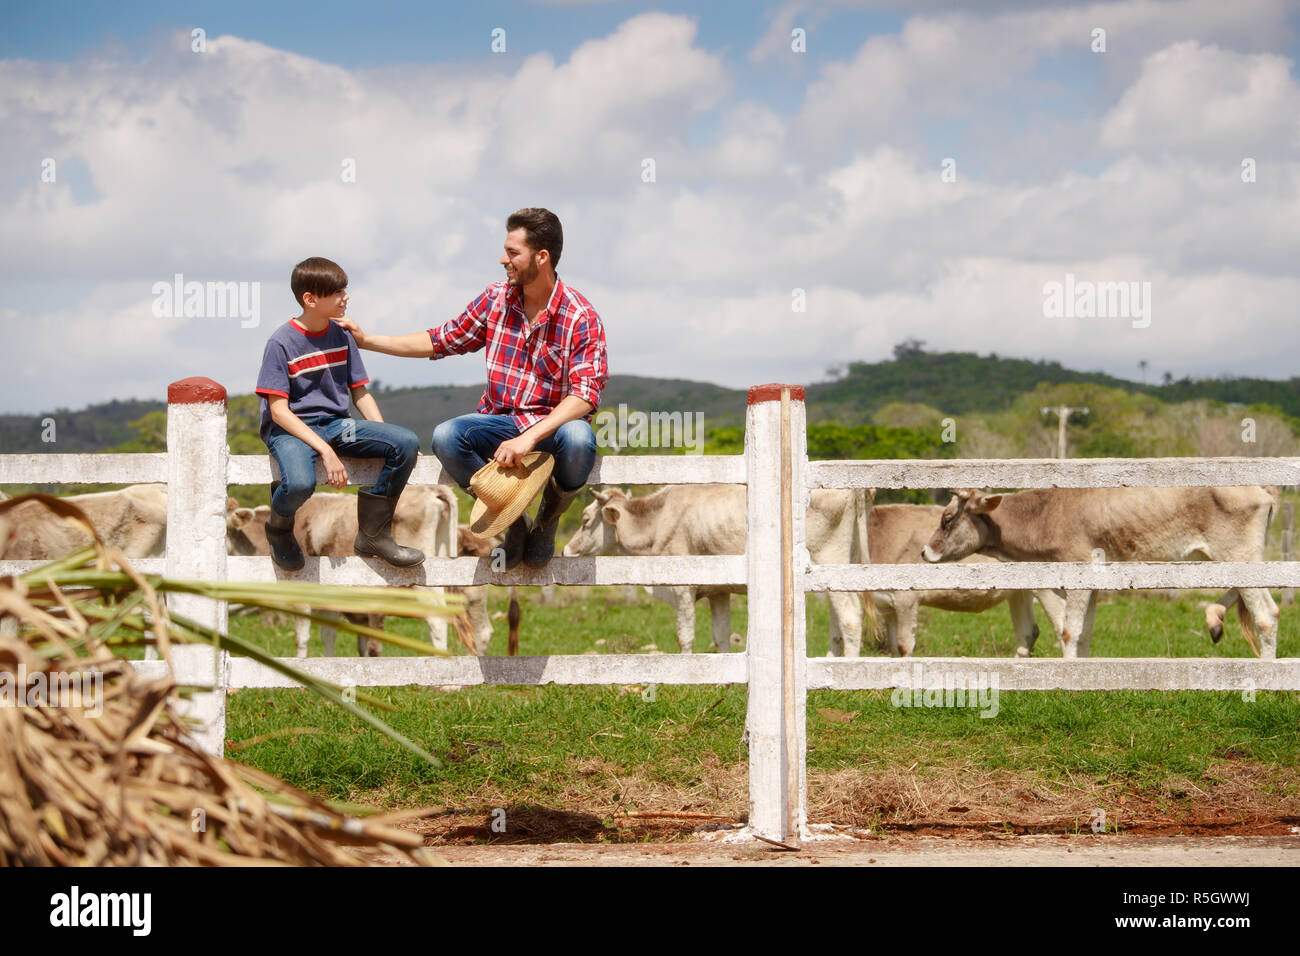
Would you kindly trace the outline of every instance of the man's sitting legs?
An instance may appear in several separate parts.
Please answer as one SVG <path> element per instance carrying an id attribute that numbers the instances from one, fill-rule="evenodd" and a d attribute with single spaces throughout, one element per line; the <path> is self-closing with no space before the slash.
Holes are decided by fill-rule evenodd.
<path id="1" fill-rule="evenodd" d="M 547 486 L 534 528 L 525 513 L 509 528 L 503 547 L 507 570 L 524 561 L 533 567 L 542 567 L 553 554 L 555 536 L 560 517 L 584 485 L 596 458 L 596 443 L 593 428 L 584 419 L 566 422 L 554 434 L 539 442 L 535 449 L 552 455 L 555 460 L 552 477 Z M 455 418 L 439 424 L 433 434 L 433 450 L 444 466 L 461 487 L 468 491 L 470 478 L 491 459 L 499 444 L 519 435 L 518 428 L 510 416 L 473 413 Z"/>
<path id="2" fill-rule="evenodd" d="M 470 482 L 476 472 L 491 460 L 500 443 L 518 436 L 519 431 L 511 416 L 471 413 L 440 423 L 434 430 L 432 442 L 434 453 L 461 488 L 471 494 Z M 503 545 L 505 569 L 510 569 L 521 563 L 531 524 L 525 512 L 508 528 Z"/>
<path id="3" fill-rule="evenodd" d="M 555 467 L 547 484 L 534 526 L 529 533 L 524 550 L 524 563 L 533 568 L 543 567 L 553 555 L 559 520 L 578 493 L 584 487 L 596 457 L 596 442 L 592 426 L 584 420 L 576 420 L 565 423 L 554 435 L 538 443 L 537 449 L 554 455 Z"/>

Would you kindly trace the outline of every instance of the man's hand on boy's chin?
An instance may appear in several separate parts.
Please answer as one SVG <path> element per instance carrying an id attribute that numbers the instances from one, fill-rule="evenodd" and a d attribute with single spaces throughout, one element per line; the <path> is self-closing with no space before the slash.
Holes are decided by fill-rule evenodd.
<path id="1" fill-rule="evenodd" d="M 346 317 L 332 317 L 331 321 L 338 325 L 342 329 L 350 333 L 359 345 L 364 339 L 364 333 L 353 319 Z"/>

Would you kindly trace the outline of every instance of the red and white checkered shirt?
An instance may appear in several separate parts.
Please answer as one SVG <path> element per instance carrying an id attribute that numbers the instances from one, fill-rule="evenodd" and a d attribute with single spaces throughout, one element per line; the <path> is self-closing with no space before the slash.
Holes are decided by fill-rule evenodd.
<path id="1" fill-rule="evenodd" d="M 433 359 L 476 351 L 486 346 L 488 383 L 477 409 L 478 413 L 512 415 L 521 432 L 546 417 L 567 395 L 574 395 L 597 407 L 608 378 L 605 334 L 601 320 L 587 299 L 558 279 L 546 307 L 538 313 L 536 326 L 530 331 L 523 310 L 522 291 L 511 288 L 505 280 L 493 284 L 470 303 L 459 317 L 428 331 L 433 345 Z"/>

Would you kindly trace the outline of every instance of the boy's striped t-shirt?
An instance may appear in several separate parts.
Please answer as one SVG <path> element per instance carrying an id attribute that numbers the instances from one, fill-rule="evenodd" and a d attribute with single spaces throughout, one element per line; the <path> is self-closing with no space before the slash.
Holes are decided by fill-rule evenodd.
<path id="1" fill-rule="evenodd" d="M 269 396 L 282 396 L 288 399 L 289 409 L 301 418 L 320 416 L 345 417 L 349 414 L 350 389 L 367 384 L 369 379 L 352 336 L 333 322 L 320 333 L 310 333 L 296 320 L 291 319 L 275 331 L 267 341 L 255 392 L 262 397 L 261 437 L 265 441 L 269 434 L 271 424 Z"/>

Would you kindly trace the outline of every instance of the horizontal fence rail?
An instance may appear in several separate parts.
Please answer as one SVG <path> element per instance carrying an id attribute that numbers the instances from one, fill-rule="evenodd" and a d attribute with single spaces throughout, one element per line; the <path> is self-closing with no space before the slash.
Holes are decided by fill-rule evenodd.
<path id="1" fill-rule="evenodd" d="M 95 483 L 118 484 L 166 482 L 166 454 L 25 454 L 21 455 L 0 455 L 0 484 L 64 484 Z M 637 485 L 711 483 L 744 484 L 746 480 L 744 455 L 710 456 L 663 455 L 657 456 L 605 456 L 598 457 L 587 482 L 592 485 L 613 484 Z M 268 484 L 278 477 L 269 456 L 240 455 L 230 456 L 226 482 L 231 485 Z M 454 484 L 454 480 L 436 458 L 421 455 L 409 479 L 411 485 Z M 383 465 L 373 459 L 344 459 L 351 484 L 371 484 L 376 480 Z M 318 482 L 326 484 L 324 468 L 317 463 Z"/>
<path id="2" fill-rule="evenodd" d="M 1268 662 L 1251 659 L 1211 658 L 1081 658 L 1076 660 L 995 658 L 813 658 L 808 660 L 808 690 L 871 690 L 940 687 L 961 679 L 968 688 L 995 683 L 999 691 L 1030 690 L 1112 691 L 1117 690 L 1209 691 L 1300 690 L 1300 658 Z M 745 655 L 605 654 L 473 658 L 413 657 L 367 659 L 313 658 L 294 662 L 302 671 L 345 687 L 406 686 L 674 684 L 746 684 Z M 225 684 L 230 688 L 294 688 L 299 685 L 277 672 L 248 658 L 229 658 Z M 136 661 L 131 665 L 144 677 L 155 678 L 167 675 L 163 661 Z"/>
<path id="3" fill-rule="evenodd" d="M 1085 590 L 1184 589 L 1300 586 L 1300 562 L 1221 562 L 1193 561 L 1185 562 L 1048 563 L 1040 562 L 1002 562 L 878 565 L 811 565 L 805 575 L 805 588 L 812 591 L 893 591 L 943 589 L 1059 589 Z"/>
<path id="4" fill-rule="evenodd" d="M 1274 661 L 1220 658 L 1081 658 L 1075 659 L 957 658 L 817 658 L 808 660 L 809 689 L 840 690 L 921 689 L 942 687 L 964 677 L 967 688 L 996 683 L 998 691 L 1023 690 L 1111 691 L 1116 690 L 1202 690 L 1207 691 L 1300 690 L 1300 658 Z"/>
<path id="5" fill-rule="evenodd" d="M 588 478 L 588 484 L 658 484 L 723 483 L 743 484 L 745 480 L 745 461 L 743 456 L 692 456 L 676 455 L 623 457 L 606 455 L 598 457 Z M 275 479 L 271 460 L 266 456 L 230 456 L 229 484 L 266 484 Z M 454 480 L 436 458 L 421 455 L 409 479 L 412 484 L 454 484 Z M 382 465 L 372 459 L 353 459 L 343 458 L 352 484 L 368 484 L 376 481 Z M 318 482 L 325 483 L 324 468 L 318 464 Z"/>
<path id="6" fill-rule="evenodd" d="M 746 662 L 743 654 L 723 655 L 637 654 L 621 655 L 603 654 L 503 657 L 474 657 L 314 658 L 295 661 L 296 669 L 343 686 L 365 687 L 386 686 L 560 685 L 683 684 L 738 684 L 746 682 Z M 279 672 L 246 658 L 228 658 L 225 686 L 232 688 L 294 688 L 300 686 Z M 162 661 L 141 661 L 132 665 L 145 676 L 165 676 L 166 666 Z"/>
<path id="7" fill-rule="evenodd" d="M 167 455 L 163 453 L 151 454 L 16 454 L 0 455 L 0 484 L 156 483 L 167 481 Z"/>
<path id="8" fill-rule="evenodd" d="M 379 560 L 353 557 L 306 557 L 303 570 L 292 574 L 281 571 L 265 556 L 227 558 L 229 580 L 264 582 L 283 580 L 316 582 L 334 585 L 394 586 L 420 585 L 435 586 L 469 586 L 488 583 L 502 586 L 583 585 L 637 585 L 742 587 L 746 586 L 745 555 L 726 556 L 606 557 L 556 557 L 542 569 L 517 568 L 510 571 L 493 572 L 490 559 L 472 557 L 427 559 L 421 566 L 404 569 L 394 568 Z M 20 574 L 45 564 L 41 561 L 0 561 L 0 574 Z M 145 574 L 163 574 L 166 559 L 132 559 L 133 567 Z"/>
<path id="9" fill-rule="evenodd" d="M 825 488 L 873 487 L 882 489 L 933 488 L 1172 487 L 1300 484 L 1300 458 L 1220 458 L 986 460 L 982 459 L 916 460 L 811 461 L 807 466 L 808 486 Z"/>
<path id="10" fill-rule="evenodd" d="M 1225 589 L 1235 587 L 1300 587 L 1300 562 L 1121 562 L 1113 564 L 1011 562 L 1003 563 L 916 565 L 810 565 L 803 576 L 805 591 L 887 591 L 969 589 L 1030 590 Z M 383 586 L 388 585 L 466 586 L 489 584 L 504 586 L 591 585 L 746 587 L 745 555 L 711 556 L 555 558 L 542 569 L 521 568 L 494 573 L 489 558 L 430 558 L 414 569 L 394 569 L 377 560 L 352 557 L 324 558 L 306 557 L 304 570 L 290 575 L 279 570 L 265 557 L 228 557 L 229 579 L 262 582 L 290 580 L 339 585 Z M 0 575 L 21 574 L 44 565 L 44 561 L 0 561 Z M 134 559 L 131 564 L 143 574 L 163 574 L 164 558 Z"/>

